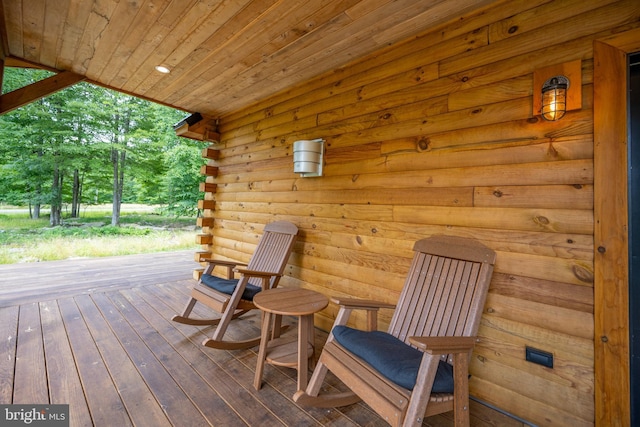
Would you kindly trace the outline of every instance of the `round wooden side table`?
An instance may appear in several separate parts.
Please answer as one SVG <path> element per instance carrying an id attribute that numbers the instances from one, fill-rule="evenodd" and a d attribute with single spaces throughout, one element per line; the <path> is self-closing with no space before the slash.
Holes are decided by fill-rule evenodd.
<path id="1" fill-rule="evenodd" d="M 257 390 L 261 387 L 264 362 L 275 365 L 292 367 L 298 369 L 297 390 L 305 390 L 308 379 L 308 360 L 313 354 L 314 327 L 313 314 L 327 307 L 329 301 L 327 297 L 320 293 L 308 289 L 290 288 L 276 288 L 263 291 L 257 294 L 253 301 L 256 307 L 260 308 L 264 313 L 262 325 L 260 346 L 255 374 L 254 385 Z M 299 319 L 297 340 L 278 337 L 271 337 L 271 327 L 274 316 L 297 316 Z M 275 324 L 279 325 L 280 319 L 276 317 Z"/>

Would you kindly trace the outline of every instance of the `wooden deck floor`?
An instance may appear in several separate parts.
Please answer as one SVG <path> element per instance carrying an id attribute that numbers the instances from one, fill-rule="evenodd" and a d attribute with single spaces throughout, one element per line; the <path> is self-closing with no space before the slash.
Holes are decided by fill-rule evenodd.
<path id="1" fill-rule="evenodd" d="M 71 426 L 257 426 L 306 426 L 321 425 L 350 426 L 381 426 L 388 425 L 363 403 L 330 410 L 298 407 L 291 399 L 296 387 L 296 372 L 291 369 L 266 366 L 262 390 L 256 391 L 252 386 L 257 349 L 224 351 L 202 347 L 201 342 L 212 329 L 177 324 L 168 319 L 182 309 L 193 281 L 191 274 L 195 265 L 190 251 L 171 253 L 4 266 L 0 266 L 0 404 L 69 404 Z M 228 333 L 240 338 L 259 334 L 259 313 L 255 312 L 233 322 Z M 451 420 L 445 416 L 429 418 L 424 425 L 451 426 Z M 320 347 L 326 339 L 326 333 L 318 331 L 316 341 Z M 490 425 L 475 416 L 473 425 Z M 504 419 L 498 425 L 517 426 Z M 474 405 L 472 413 L 480 414 Z"/>

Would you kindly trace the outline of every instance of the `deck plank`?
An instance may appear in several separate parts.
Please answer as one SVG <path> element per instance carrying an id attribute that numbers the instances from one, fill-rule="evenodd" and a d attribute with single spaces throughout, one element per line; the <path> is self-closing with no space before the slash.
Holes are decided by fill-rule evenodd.
<path id="1" fill-rule="evenodd" d="M 138 371 L 173 425 L 179 425 L 186 419 L 192 420 L 195 425 L 204 425 L 209 424 L 169 373 L 165 369 L 160 361 L 156 358 L 151 350 L 121 314 L 104 293 L 99 293 L 92 296 L 97 306 L 115 334 L 127 355 L 135 365 Z"/>
<path id="2" fill-rule="evenodd" d="M 164 412 L 147 386 L 136 367 L 123 349 L 122 345 L 118 338 L 113 332 L 109 324 L 99 311 L 91 297 L 83 295 L 76 297 L 76 302 L 84 318 L 88 328 L 96 344 L 107 369 L 121 397 L 133 424 L 137 426 L 167 426 L 171 425 Z"/>
<path id="3" fill-rule="evenodd" d="M 14 379 L 17 335 L 19 306 L 0 308 L 0 376 L 3 380 L 0 383 L 0 403 L 13 403 Z"/>
<path id="4" fill-rule="evenodd" d="M 40 302 L 40 311 L 44 341 L 47 376 L 49 384 L 50 404 L 69 404 L 70 425 L 77 426 L 92 426 L 91 418 L 71 349 L 57 302 Z"/>
<path id="5" fill-rule="evenodd" d="M 264 405 L 261 400 L 256 399 L 252 383 L 239 381 L 233 372 L 228 372 L 228 364 L 234 360 L 236 351 L 232 352 L 221 350 L 215 350 L 203 347 L 201 343 L 207 336 L 201 328 L 175 323 L 171 326 L 180 335 L 170 335 L 171 343 L 176 346 L 189 347 L 193 346 L 202 348 L 202 353 L 209 362 L 195 361 L 194 368 L 205 378 L 218 394 L 225 396 L 227 404 L 249 425 L 285 425 L 271 410 L 271 404 Z M 171 307 L 159 305 L 159 301 L 154 306 L 162 310 L 157 314 L 164 319 L 168 318 L 176 312 Z M 134 288 L 133 292 L 144 293 L 145 298 L 151 298 L 152 294 Z M 307 424 L 303 423 L 300 425 L 314 425 L 307 420 Z M 207 330 L 211 328 L 203 328 Z"/>
<path id="6" fill-rule="evenodd" d="M 26 403 L 46 404 L 50 403 L 46 375 L 42 330 L 40 320 L 39 306 L 36 302 L 21 306 L 18 324 L 18 332 L 13 403 Z"/>
<path id="7" fill-rule="evenodd" d="M 140 254 L 100 258 L 80 259 L 4 265 L 0 265 L 0 307 L 49 300 L 82 294 L 89 294 L 97 290 L 106 291 L 190 279 L 194 268 L 200 265 L 193 260 L 193 251 L 175 251 L 153 254 Z"/>
<path id="8" fill-rule="evenodd" d="M 82 313 L 72 298 L 65 298 L 58 301 L 63 320 L 68 333 L 69 340 L 87 401 L 88 406 L 94 425 L 99 426 L 119 425 L 124 427 L 133 425 L 126 410 L 119 393 L 114 384 L 90 332 L 84 320 Z"/>
<path id="9" fill-rule="evenodd" d="M 175 328 L 173 323 L 162 317 L 133 289 L 110 294 L 111 300 L 116 304 L 135 330 L 144 337 L 146 342 L 157 358 L 163 361 L 164 366 L 168 369 L 175 380 L 185 392 L 190 400 L 195 404 L 205 417 L 222 425 L 243 425 L 244 423 L 237 413 L 228 407 L 225 401 L 205 379 L 215 367 L 210 359 L 203 352 L 204 347 L 186 341 L 184 337 Z M 152 324 L 154 329 L 143 332 Z"/>

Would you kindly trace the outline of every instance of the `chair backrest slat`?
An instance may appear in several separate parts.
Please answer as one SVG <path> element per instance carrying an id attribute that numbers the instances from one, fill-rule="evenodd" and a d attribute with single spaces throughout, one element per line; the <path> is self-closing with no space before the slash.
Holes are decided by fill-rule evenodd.
<path id="1" fill-rule="evenodd" d="M 436 236 L 415 242 L 415 255 L 408 275 L 389 327 L 389 333 L 408 343 L 408 336 L 474 336 L 477 332 L 489 282 L 495 261 L 495 252 L 478 242 L 447 236 Z"/>
<path id="2" fill-rule="evenodd" d="M 289 256 L 296 239 L 297 231 L 297 227 L 290 223 L 282 221 L 278 221 L 269 224 L 265 227 L 264 232 L 248 264 L 247 269 L 255 271 L 266 272 L 283 273 Z M 248 282 L 257 286 L 261 286 L 261 279 L 253 277 Z M 275 277 L 271 279 L 270 288 L 280 279 Z"/>

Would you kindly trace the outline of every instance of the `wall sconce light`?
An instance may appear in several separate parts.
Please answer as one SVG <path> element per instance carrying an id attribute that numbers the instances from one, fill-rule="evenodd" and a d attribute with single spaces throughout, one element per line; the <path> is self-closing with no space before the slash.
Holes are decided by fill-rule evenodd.
<path id="1" fill-rule="evenodd" d="M 324 151 L 324 139 L 316 139 L 312 140 L 301 140 L 293 142 L 293 151 L 294 173 L 300 173 L 302 177 L 311 177 L 322 176 L 323 159 Z"/>
<path id="2" fill-rule="evenodd" d="M 544 120 L 549 121 L 556 121 L 562 118 L 567 111 L 578 110 L 582 108 L 582 75 L 581 60 L 575 60 L 569 62 L 558 64 L 535 70 L 533 74 L 533 116 L 541 115 Z"/>
<path id="3" fill-rule="evenodd" d="M 550 121 L 555 121 L 560 119 L 565 116 L 567 105 L 567 90 L 571 84 L 569 80 L 566 76 L 560 75 L 547 79 L 542 87 L 542 105 L 541 114 L 544 119 Z"/>

